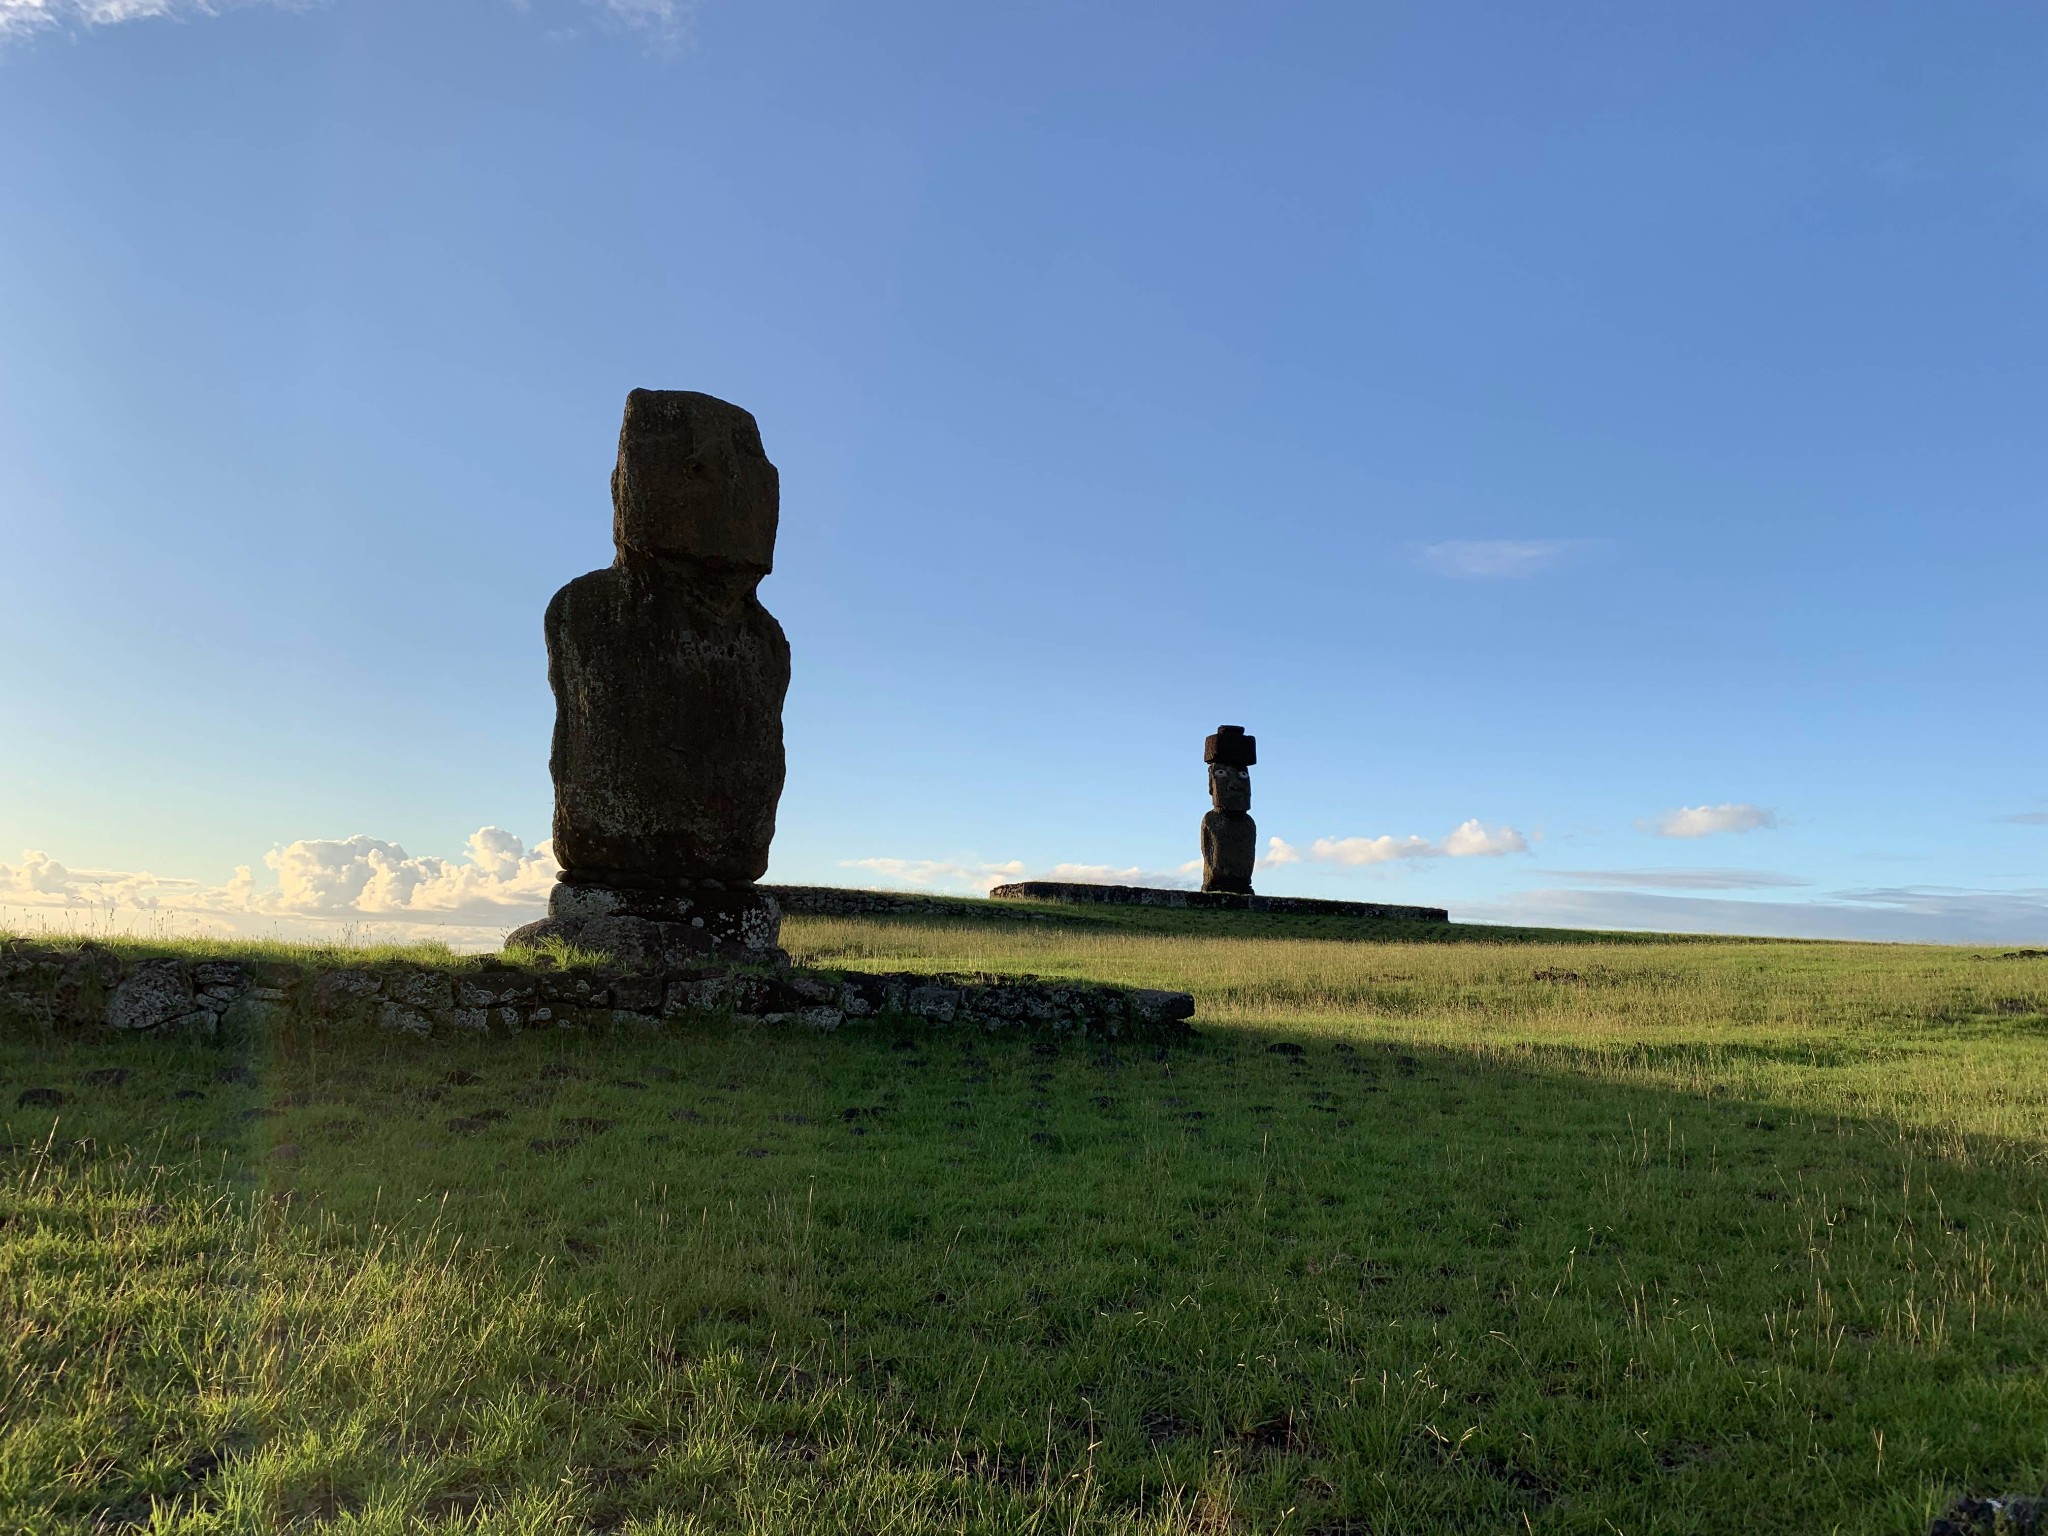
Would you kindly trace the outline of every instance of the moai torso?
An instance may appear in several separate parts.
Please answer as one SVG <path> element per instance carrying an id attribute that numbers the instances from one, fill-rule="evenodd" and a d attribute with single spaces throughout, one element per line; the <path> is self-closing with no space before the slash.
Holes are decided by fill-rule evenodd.
<path id="1" fill-rule="evenodd" d="M 628 399 L 613 480 L 615 563 L 570 582 L 550 602 L 544 627 L 557 714 L 550 765 L 557 793 L 553 848 L 567 883 L 649 890 L 681 889 L 706 880 L 745 885 L 765 872 L 785 770 L 781 711 L 789 680 L 789 647 L 778 622 L 761 606 L 754 589 L 771 568 L 778 513 L 778 478 L 749 412 L 695 392 L 635 390 Z"/>
<path id="2" fill-rule="evenodd" d="M 1203 890 L 1252 894 L 1251 881 L 1257 852 L 1255 823 L 1249 813 L 1251 798 L 1249 770 L 1256 762 L 1256 739 L 1235 726 L 1223 726 L 1205 741 L 1204 755 L 1213 807 L 1202 820 Z"/>

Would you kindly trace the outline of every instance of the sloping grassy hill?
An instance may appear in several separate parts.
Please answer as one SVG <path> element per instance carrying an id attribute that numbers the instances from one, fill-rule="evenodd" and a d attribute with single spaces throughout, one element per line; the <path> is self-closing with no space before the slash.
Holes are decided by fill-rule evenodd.
<path id="1" fill-rule="evenodd" d="M 1195 990 L 1201 1039 L 1165 1054 L 877 1026 L 823 1038 L 708 1022 L 635 1037 L 548 1034 L 450 1044 L 0 1040 L 0 1342 L 0 1529 L 912 1532 L 1916 1531 L 1957 1492 L 2035 1491 L 2048 1468 L 2048 959 L 1918 948 L 1702 941 L 1399 943 L 1285 930 L 1229 913 L 1082 924 L 1011 918 L 791 920 L 785 940 L 812 964 L 1065 974 Z"/>

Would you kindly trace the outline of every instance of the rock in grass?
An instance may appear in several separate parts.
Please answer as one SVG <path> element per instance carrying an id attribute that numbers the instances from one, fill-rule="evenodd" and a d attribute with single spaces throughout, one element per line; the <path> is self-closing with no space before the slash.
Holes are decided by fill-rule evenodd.
<path id="1" fill-rule="evenodd" d="M 2048 1536 L 2048 1493 L 2040 1497 L 2023 1496 L 1983 1497 L 1965 1495 L 1954 1500 L 1948 1509 L 1930 1523 L 1927 1536 Z"/>

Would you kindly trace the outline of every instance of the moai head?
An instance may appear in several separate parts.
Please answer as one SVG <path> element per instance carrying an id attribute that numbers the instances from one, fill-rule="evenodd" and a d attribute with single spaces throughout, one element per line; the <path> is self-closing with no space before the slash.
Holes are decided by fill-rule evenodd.
<path id="1" fill-rule="evenodd" d="M 1248 769 L 1239 766 L 1218 764 L 1209 767 L 1209 788 L 1214 808 L 1221 811 L 1238 812 L 1249 812 L 1251 805 L 1251 789 Z"/>
<path id="2" fill-rule="evenodd" d="M 737 406 L 700 392 L 635 389 L 626 403 L 612 485 L 615 541 L 622 561 L 647 558 L 684 562 L 717 571 L 758 578 L 771 572 L 779 509 L 779 481 L 775 467 L 766 457 L 753 416 Z"/>
<path id="3" fill-rule="evenodd" d="M 1205 740 L 1204 760 L 1209 766 L 1209 786 L 1214 808 L 1220 811 L 1248 813 L 1251 803 L 1249 768 L 1256 763 L 1256 738 L 1246 734 L 1242 727 L 1225 725 Z"/>

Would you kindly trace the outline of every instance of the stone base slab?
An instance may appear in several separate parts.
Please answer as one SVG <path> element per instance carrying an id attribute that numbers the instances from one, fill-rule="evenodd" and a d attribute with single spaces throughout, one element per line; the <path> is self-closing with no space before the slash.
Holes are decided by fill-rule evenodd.
<path id="1" fill-rule="evenodd" d="M 1030 881 L 997 886 L 990 891 L 991 898 L 1073 904 L 1102 904 L 1184 909 L 1247 911 L 1263 913 L 1333 916 L 1425 923 L 1448 923 L 1448 909 L 1321 899 L 1064 882 Z"/>
<path id="2" fill-rule="evenodd" d="M 618 968 L 635 971 L 665 971 L 715 958 L 750 963 L 787 964 L 788 956 L 778 945 L 782 910 L 773 895 L 759 886 L 725 887 L 707 883 L 683 892 L 646 891 L 560 881 L 550 892 L 549 918 L 519 928 L 507 937 L 507 946 L 531 946 L 552 938 L 611 954 Z"/>

